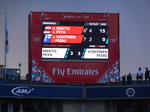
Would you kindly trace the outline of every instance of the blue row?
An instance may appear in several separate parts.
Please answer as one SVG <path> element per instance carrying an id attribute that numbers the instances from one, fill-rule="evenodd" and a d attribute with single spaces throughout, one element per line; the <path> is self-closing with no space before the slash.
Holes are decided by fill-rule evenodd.
<path id="1" fill-rule="evenodd" d="M 112 98 L 116 99 L 125 98 L 150 98 L 150 86 L 76 86 L 50 85 L 10 85 L 0 84 L 0 97 L 4 97 L 29 98 L 49 98 L 58 99 L 56 98 L 63 99 L 108 99 Z"/>
<path id="2" fill-rule="evenodd" d="M 114 87 L 114 86 L 112 87 L 87 87 L 86 90 L 86 98 L 89 99 L 102 99 L 111 98 L 109 99 L 113 98 L 111 99 L 115 98 L 117 99 L 126 98 L 150 98 L 150 86 L 124 86 L 120 87 L 118 86 Z"/>
<path id="3" fill-rule="evenodd" d="M 26 85 L 0 85 L 0 97 L 14 97 L 27 98 L 25 97 L 30 98 L 61 98 L 65 99 L 72 98 L 70 99 L 74 98 L 79 99 L 83 98 L 83 88 L 81 87 L 65 86 L 42 86 L 38 85 L 34 86 Z"/>

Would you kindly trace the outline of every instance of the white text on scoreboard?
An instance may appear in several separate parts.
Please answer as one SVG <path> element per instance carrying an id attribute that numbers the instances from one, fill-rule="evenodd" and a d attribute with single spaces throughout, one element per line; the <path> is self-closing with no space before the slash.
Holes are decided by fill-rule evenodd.
<path id="1" fill-rule="evenodd" d="M 42 48 L 42 58 L 64 58 L 67 50 L 67 48 Z"/>
<path id="2" fill-rule="evenodd" d="M 83 59 L 108 59 L 108 49 L 95 49 L 87 48 L 85 51 L 85 53 Z"/>

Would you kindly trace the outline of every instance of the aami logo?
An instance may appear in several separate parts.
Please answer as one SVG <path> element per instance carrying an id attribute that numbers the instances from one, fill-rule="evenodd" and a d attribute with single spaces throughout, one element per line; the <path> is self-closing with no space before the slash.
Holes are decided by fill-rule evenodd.
<path id="1" fill-rule="evenodd" d="M 13 94 L 19 96 L 24 96 L 31 93 L 32 90 L 33 92 L 34 88 L 28 87 L 16 87 L 12 89 L 11 92 Z"/>

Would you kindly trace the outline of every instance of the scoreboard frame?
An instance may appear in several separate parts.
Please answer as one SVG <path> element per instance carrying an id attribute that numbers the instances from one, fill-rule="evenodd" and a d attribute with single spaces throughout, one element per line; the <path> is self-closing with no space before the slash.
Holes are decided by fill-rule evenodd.
<path id="1" fill-rule="evenodd" d="M 29 83 L 37 82 L 46 83 L 115 83 L 119 82 L 120 72 L 120 62 L 119 39 L 119 13 L 85 13 L 65 12 L 31 12 L 28 17 L 28 40 L 29 46 L 28 48 L 29 52 L 28 57 L 29 57 L 28 61 L 29 69 Z M 48 26 L 54 26 L 58 27 L 62 26 L 66 27 L 71 26 L 75 27 L 79 26 L 84 27 L 81 31 L 82 33 L 78 34 L 83 36 L 80 42 L 76 39 L 75 39 L 78 43 L 73 43 L 72 40 L 67 43 L 58 42 L 50 43 L 50 41 L 47 43 L 43 43 L 45 38 L 44 29 L 48 22 L 55 22 L 56 25 L 49 24 Z M 104 35 L 107 36 L 108 42 L 107 44 L 100 44 L 102 43 L 94 44 L 82 44 L 83 40 L 84 34 L 83 35 L 84 28 L 88 23 L 90 26 L 100 24 L 107 23 L 108 33 Z M 84 48 L 92 50 L 90 51 L 87 50 L 88 54 L 81 57 L 85 57 L 85 59 L 77 56 L 69 58 L 65 57 L 67 53 L 68 49 L 72 47 L 73 44 L 77 46 L 83 46 L 82 50 Z M 50 57 L 46 58 L 42 56 L 42 49 L 46 49 L 44 48 L 49 49 L 56 50 L 58 53 L 60 49 L 64 49 L 63 58 L 61 52 L 55 55 L 59 57 Z M 89 55 L 93 49 L 104 49 L 108 56 L 105 58 L 92 58 L 92 55 Z M 72 34 L 68 34 L 76 37 L 77 38 L 77 34 Z M 57 34 L 51 34 L 56 35 L 50 39 L 56 40 L 54 39 Z M 76 25 L 80 23 L 84 23 L 84 25 Z M 83 50 L 81 54 L 87 54 Z M 73 22 L 77 24 L 69 24 Z M 61 25 L 60 24 L 61 22 L 65 22 Z M 76 52 L 76 49 L 72 50 Z M 66 41 L 68 41 L 65 36 Z M 102 53 L 98 55 L 103 55 Z M 64 31 L 66 30 L 61 30 Z M 63 35 L 65 34 L 60 34 Z"/>

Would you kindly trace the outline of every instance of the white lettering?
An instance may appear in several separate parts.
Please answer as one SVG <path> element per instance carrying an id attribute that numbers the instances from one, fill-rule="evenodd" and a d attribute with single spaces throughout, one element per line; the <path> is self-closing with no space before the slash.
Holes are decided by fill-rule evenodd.
<path id="1" fill-rule="evenodd" d="M 67 38 L 76 39 L 76 36 L 74 35 L 57 35 L 56 38 Z"/>
<path id="2" fill-rule="evenodd" d="M 59 75 L 64 76 L 65 74 L 65 70 L 63 69 L 57 68 L 53 68 L 52 71 L 53 75 Z"/>
<path id="3" fill-rule="evenodd" d="M 56 34 L 66 34 L 66 31 L 56 31 Z"/>
<path id="4" fill-rule="evenodd" d="M 99 25 L 99 23 L 89 23 L 89 25 Z"/>
<path id="5" fill-rule="evenodd" d="M 49 24 L 50 25 L 56 25 L 56 22 L 43 22 L 43 25 Z"/>
<path id="6" fill-rule="evenodd" d="M 13 94 L 17 96 L 24 96 L 31 93 L 31 91 L 35 90 L 34 89 L 29 87 L 16 87 L 12 89 L 11 92 Z"/>
<path id="7" fill-rule="evenodd" d="M 67 68 L 67 74 L 70 75 L 98 75 L 98 70 L 86 69 L 80 69 L 82 68 L 77 69 Z"/>
<path id="8" fill-rule="evenodd" d="M 56 27 L 56 30 L 70 30 L 70 27 Z"/>
<path id="9" fill-rule="evenodd" d="M 66 39 L 55 39 L 55 42 L 66 42 Z"/>

